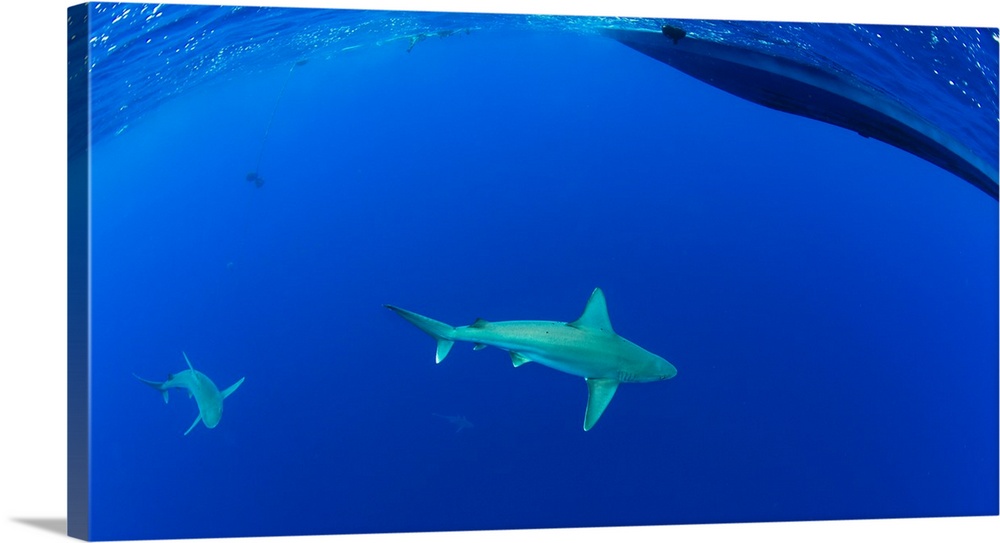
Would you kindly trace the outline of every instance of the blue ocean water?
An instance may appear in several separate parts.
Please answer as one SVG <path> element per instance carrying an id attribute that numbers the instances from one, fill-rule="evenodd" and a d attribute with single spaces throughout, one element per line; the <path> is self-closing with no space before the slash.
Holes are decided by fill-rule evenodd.
<path id="1" fill-rule="evenodd" d="M 666 23 L 860 77 L 956 135 L 981 156 L 997 163 L 997 30 L 113 4 L 93 4 L 89 39 L 92 129 L 92 405 L 91 530 L 98 540 L 994 514 L 998 513 L 998 203 L 961 179 L 908 153 L 842 129 L 764 108 L 724 93 L 600 35 L 600 27 L 656 29 Z M 445 362 L 434 365 L 434 341 L 382 306 L 391 303 L 458 326 L 480 318 L 573 321 L 596 286 L 604 290 L 615 332 L 674 363 L 680 373 L 664 383 L 623 384 L 597 426 L 581 430 L 588 389 L 581 379 L 535 364 L 514 368 L 505 352 L 458 343 Z M 198 410 L 176 389 L 167 403 L 132 375 L 158 380 L 186 369 L 182 351 L 222 389 L 245 376 L 214 430 L 200 424 L 184 437 Z M 462 416 L 474 426 L 462 430 L 438 415 Z"/>

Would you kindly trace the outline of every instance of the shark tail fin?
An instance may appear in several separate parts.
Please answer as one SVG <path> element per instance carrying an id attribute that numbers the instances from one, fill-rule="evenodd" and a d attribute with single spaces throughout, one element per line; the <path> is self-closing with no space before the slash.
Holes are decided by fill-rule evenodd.
<path id="1" fill-rule="evenodd" d="M 144 379 L 133 373 L 133 376 L 140 381 L 157 390 L 161 392 L 165 403 L 168 403 L 169 401 L 168 389 L 162 388 L 163 382 L 157 382 Z"/>
<path id="2" fill-rule="evenodd" d="M 448 354 L 454 344 L 454 336 L 455 328 L 442 322 L 390 305 L 384 305 L 386 307 L 410 322 L 429 335 L 433 337 L 437 340 L 436 358 L 436 363 L 440 363 Z"/>

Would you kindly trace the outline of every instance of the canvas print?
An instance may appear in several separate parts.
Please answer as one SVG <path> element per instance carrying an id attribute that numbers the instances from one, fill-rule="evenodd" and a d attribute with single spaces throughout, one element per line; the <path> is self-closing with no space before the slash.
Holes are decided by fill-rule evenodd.
<path id="1" fill-rule="evenodd" d="M 107 540 L 581 527 L 998 514 L 998 29 L 988 28 L 112 3 L 90 3 L 69 8 L 69 533 L 81 539 Z"/>

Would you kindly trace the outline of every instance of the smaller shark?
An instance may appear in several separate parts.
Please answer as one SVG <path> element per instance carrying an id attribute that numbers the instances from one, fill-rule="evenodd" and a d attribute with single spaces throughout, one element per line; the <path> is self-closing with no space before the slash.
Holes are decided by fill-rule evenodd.
<path id="1" fill-rule="evenodd" d="M 241 378 L 235 383 L 226 389 L 220 392 L 216 385 L 204 374 L 194 369 L 186 354 L 181 351 L 189 368 L 176 374 L 168 374 L 167 380 L 163 382 L 157 382 L 144 379 L 133 373 L 138 380 L 162 392 L 165 404 L 169 402 L 168 389 L 173 388 L 187 389 L 190 397 L 195 399 L 199 412 L 197 418 L 183 435 L 187 435 L 201 420 L 208 429 L 216 427 L 221 419 L 223 408 L 223 400 L 233 393 L 244 381 L 245 377 Z"/>
<path id="2" fill-rule="evenodd" d="M 451 423 L 455 424 L 457 426 L 456 433 L 464 429 L 469 428 L 473 428 L 474 426 L 465 416 L 459 415 L 444 415 L 433 413 L 433 415 L 446 420 Z"/>
<path id="3" fill-rule="evenodd" d="M 515 368 L 532 361 L 569 374 L 584 378 L 588 387 L 588 398 L 583 427 L 584 431 L 590 430 L 601 416 L 612 399 L 620 383 L 644 383 L 674 378 L 678 370 L 669 362 L 618 335 L 612 328 L 603 291 L 597 287 L 592 293 L 581 316 L 573 322 L 536 321 L 532 320 L 490 322 L 480 318 L 470 325 L 455 327 L 419 314 L 391 305 L 384 305 L 437 341 L 436 362 L 440 363 L 448 354 L 456 341 L 471 342 L 476 350 L 491 346 L 507 351 Z"/>

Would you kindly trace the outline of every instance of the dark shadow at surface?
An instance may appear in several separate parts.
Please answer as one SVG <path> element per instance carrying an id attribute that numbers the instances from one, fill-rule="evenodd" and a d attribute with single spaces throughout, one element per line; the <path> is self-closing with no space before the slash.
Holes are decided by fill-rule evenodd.
<path id="1" fill-rule="evenodd" d="M 63 535 L 67 534 L 67 518 L 12 518 L 14 521 L 47 531 Z"/>
<path id="2" fill-rule="evenodd" d="M 769 108 L 832 124 L 887 143 L 932 163 L 962 178 L 995 199 L 1000 196 L 996 163 L 978 155 L 956 136 L 933 124 L 890 95 L 844 73 L 819 67 L 794 59 L 748 49 L 742 46 L 689 36 L 680 28 L 665 26 L 660 31 L 607 28 L 605 34 L 634 49 L 728 93 Z"/>

